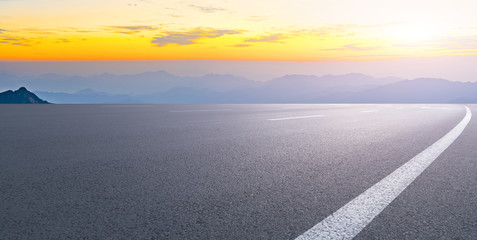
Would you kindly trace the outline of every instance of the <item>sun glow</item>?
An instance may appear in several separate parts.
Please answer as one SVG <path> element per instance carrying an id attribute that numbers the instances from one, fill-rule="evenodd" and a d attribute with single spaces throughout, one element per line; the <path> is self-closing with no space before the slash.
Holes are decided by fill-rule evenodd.
<path id="1" fill-rule="evenodd" d="M 430 41 L 438 37 L 442 34 L 446 27 L 424 22 L 416 22 L 418 21 L 404 24 L 397 24 L 387 29 L 387 35 L 390 39 L 398 41 L 415 43 L 418 42 Z"/>
<path id="2" fill-rule="evenodd" d="M 477 48 L 477 18 L 473 11 L 477 6 L 477 1 L 469 0 L 442 1 L 431 5 L 424 1 L 406 0 L 395 2 L 376 0 L 359 1 L 343 0 L 337 5 L 324 0 L 298 0 L 292 7 L 286 0 L 260 1 L 260 8 L 248 8 L 257 1 L 250 0 L 236 1 L 198 1 L 193 4 L 187 1 L 143 0 L 85 0 L 80 2 L 71 0 L 33 0 L 11 1 L 0 0 L 0 60 L 155 60 L 188 59 L 305 61 L 329 61 L 387 59 L 399 57 L 427 57 L 437 55 L 475 55 Z"/>

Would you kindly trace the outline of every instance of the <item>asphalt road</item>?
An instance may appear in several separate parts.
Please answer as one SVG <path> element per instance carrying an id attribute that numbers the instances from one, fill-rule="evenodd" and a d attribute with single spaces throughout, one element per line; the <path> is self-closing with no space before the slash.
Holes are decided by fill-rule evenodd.
<path id="1" fill-rule="evenodd" d="M 466 113 L 463 105 L 43 105 L 0 105 L 0 235 L 2 239 L 294 239 L 342 207 L 441 138 L 458 124 Z M 477 120 L 473 117 L 460 137 L 443 153 L 368 225 L 357 235 L 356 239 L 477 239 Z M 477 106 L 469 106 L 476 117 Z"/>

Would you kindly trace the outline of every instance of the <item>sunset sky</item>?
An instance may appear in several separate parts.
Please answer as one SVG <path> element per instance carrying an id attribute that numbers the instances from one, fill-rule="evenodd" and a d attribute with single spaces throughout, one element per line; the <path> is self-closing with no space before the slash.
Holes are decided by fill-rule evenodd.
<path id="1" fill-rule="evenodd" d="M 314 0 L 298 0 L 294 1 L 274 0 L 259 1 L 253 0 L 232 1 L 118 0 L 0 0 L 0 60 L 159 60 L 198 59 L 229 60 L 304 61 L 319 62 L 385 60 L 388 59 L 443 56 L 477 55 L 477 1 L 473 0 L 411 0 L 393 1 L 371 0 L 338 0 L 334 1 Z"/>

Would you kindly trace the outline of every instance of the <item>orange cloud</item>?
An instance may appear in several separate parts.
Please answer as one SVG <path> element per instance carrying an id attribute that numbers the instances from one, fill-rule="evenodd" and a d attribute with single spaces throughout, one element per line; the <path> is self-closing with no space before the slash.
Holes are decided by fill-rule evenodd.
<path id="1" fill-rule="evenodd" d="M 281 35 L 274 35 L 264 36 L 257 38 L 247 39 L 243 41 L 246 42 L 260 42 L 277 43 L 284 43 L 280 40 L 285 39 L 288 37 L 284 37 L 286 36 L 279 34 Z"/>
<path id="2" fill-rule="evenodd" d="M 206 7 L 198 5 L 190 4 L 189 6 L 198 10 L 205 13 L 211 13 L 219 11 L 224 11 L 227 10 L 223 8 L 211 7 Z"/>
<path id="3" fill-rule="evenodd" d="M 132 34 L 138 33 L 142 31 L 148 31 L 157 30 L 157 27 L 149 26 L 111 26 L 107 28 L 114 30 L 115 33 Z"/>
<path id="4" fill-rule="evenodd" d="M 332 48 L 324 49 L 322 50 L 331 51 L 339 51 L 348 50 L 363 51 L 367 51 L 379 49 L 379 47 L 375 46 L 366 47 L 360 46 L 357 44 L 346 44 L 348 45 L 343 45 L 343 47 L 337 48 Z"/>
<path id="5" fill-rule="evenodd" d="M 0 43 L 7 44 L 9 44 L 19 46 L 31 46 L 33 43 L 33 41 L 29 39 L 23 38 L 14 37 L 6 36 L 0 36 Z"/>
<path id="6" fill-rule="evenodd" d="M 249 44 L 237 44 L 235 45 L 230 46 L 233 47 L 237 47 L 241 48 L 242 47 L 248 47 L 253 45 Z"/>
<path id="7" fill-rule="evenodd" d="M 226 35 L 230 35 L 239 34 L 243 32 L 239 30 L 227 30 L 205 29 L 198 28 L 189 31 L 181 32 L 165 32 L 162 36 L 153 38 L 152 43 L 157 46 L 160 47 L 170 44 L 183 45 L 187 45 L 196 44 L 198 39 L 211 38 L 217 38 Z"/>

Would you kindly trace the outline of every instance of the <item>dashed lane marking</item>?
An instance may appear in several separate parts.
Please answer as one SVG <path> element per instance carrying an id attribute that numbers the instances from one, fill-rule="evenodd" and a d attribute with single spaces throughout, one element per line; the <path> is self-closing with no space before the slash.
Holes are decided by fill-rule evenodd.
<path id="1" fill-rule="evenodd" d="M 207 112 L 224 111 L 232 111 L 232 109 L 191 109 L 189 110 L 171 110 L 170 112 L 178 113 L 193 112 Z"/>
<path id="2" fill-rule="evenodd" d="M 273 121 L 290 120 L 301 119 L 312 118 L 323 117 L 326 115 L 308 115 L 310 116 L 304 116 L 290 117 L 280 118 L 276 118 L 268 119 L 269 121 Z"/>

